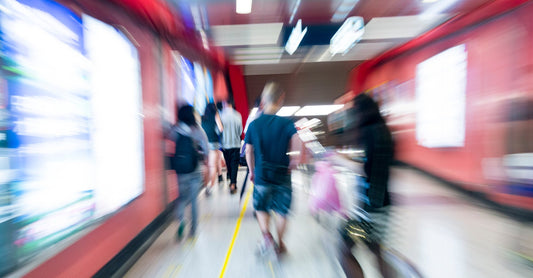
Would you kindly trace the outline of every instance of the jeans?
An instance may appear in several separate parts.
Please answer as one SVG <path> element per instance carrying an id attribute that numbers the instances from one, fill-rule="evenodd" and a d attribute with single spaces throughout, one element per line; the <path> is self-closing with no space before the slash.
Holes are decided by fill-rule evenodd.
<path id="1" fill-rule="evenodd" d="M 175 214 L 178 221 L 181 222 L 184 218 L 184 210 L 187 205 L 191 204 L 191 234 L 194 234 L 196 230 L 198 221 L 197 202 L 197 197 L 201 189 L 203 181 L 203 176 L 201 171 L 197 170 L 191 173 L 178 175 L 178 185 L 179 193 L 175 210 Z"/>
<path id="2" fill-rule="evenodd" d="M 238 148 L 232 148 L 230 149 L 224 149 L 223 152 L 224 157 L 226 164 L 227 169 L 231 184 L 236 184 L 237 174 L 239 165 L 240 153 L 240 149 Z"/>

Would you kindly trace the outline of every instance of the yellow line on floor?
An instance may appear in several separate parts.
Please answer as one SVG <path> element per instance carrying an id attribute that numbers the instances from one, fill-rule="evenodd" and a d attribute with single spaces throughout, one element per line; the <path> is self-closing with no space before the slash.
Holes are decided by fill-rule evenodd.
<path id="1" fill-rule="evenodd" d="M 178 265 L 173 272 L 171 277 L 176 278 L 179 273 L 181 269 L 181 265 Z"/>
<path id="2" fill-rule="evenodd" d="M 227 265 L 231 255 L 234 244 L 240 228 L 241 222 L 243 218 L 250 198 L 253 186 L 253 184 L 252 183 L 252 187 L 248 190 L 243 207 L 242 207 L 240 215 L 238 219 L 230 245 L 226 255 L 225 261 L 219 277 L 219 278 L 223 278 L 224 275 L 226 270 Z"/>
<path id="3" fill-rule="evenodd" d="M 275 276 L 276 278 L 275 273 L 273 269 L 272 263 L 270 260 L 268 263 L 271 271 L 272 277 L 275 278 Z"/>

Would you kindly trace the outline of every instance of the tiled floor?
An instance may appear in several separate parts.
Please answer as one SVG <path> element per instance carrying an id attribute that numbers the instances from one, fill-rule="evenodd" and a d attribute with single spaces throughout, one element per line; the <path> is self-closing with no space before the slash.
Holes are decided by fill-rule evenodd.
<path id="1" fill-rule="evenodd" d="M 429 178 L 407 169 L 394 169 L 391 187 L 396 203 L 392 210 L 386 246 L 396 251 L 417 267 L 424 277 L 533 277 L 533 268 L 517 255 L 517 251 L 532 247 L 533 225 L 515 221 L 484 207 Z M 174 239 L 176 224 L 172 223 L 130 270 L 125 277 L 221 277 L 228 253 L 230 253 L 224 272 L 224 277 L 343 277 L 329 249 L 332 234 L 325 227 L 324 220 L 320 224 L 311 217 L 306 206 L 308 180 L 297 173 L 294 177 L 294 206 L 286 241 L 291 253 L 277 263 L 255 256 L 256 245 L 260 237 L 258 226 L 252 214 L 251 199 L 249 202 L 236 236 L 232 251 L 228 252 L 242 208 L 237 195 L 231 196 L 226 187 L 220 187 L 210 198 L 200 197 L 200 209 L 201 219 L 197 238 L 176 243 Z M 354 251 L 368 277 L 379 277 L 373 265 L 373 259 L 362 246 Z M 345 202 L 350 202 L 349 196 L 342 196 Z M 239 174 L 242 182 L 244 170 Z"/>

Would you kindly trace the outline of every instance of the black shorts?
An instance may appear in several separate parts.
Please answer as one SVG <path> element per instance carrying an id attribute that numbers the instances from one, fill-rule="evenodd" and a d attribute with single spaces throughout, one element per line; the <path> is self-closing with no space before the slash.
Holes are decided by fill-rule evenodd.
<path id="1" fill-rule="evenodd" d="M 272 210 L 282 216 L 286 216 L 289 212 L 292 200 L 292 190 L 291 186 L 275 185 L 258 185 L 254 185 L 253 198 L 253 205 L 255 210 L 258 211 L 268 212 Z"/>

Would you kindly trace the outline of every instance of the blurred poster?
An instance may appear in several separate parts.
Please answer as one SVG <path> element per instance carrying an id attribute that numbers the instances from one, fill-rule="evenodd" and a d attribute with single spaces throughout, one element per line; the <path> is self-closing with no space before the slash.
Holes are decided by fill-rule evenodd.
<path id="1" fill-rule="evenodd" d="M 94 161 L 95 180 L 94 195 L 96 206 L 96 218 L 116 210 L 143 192 L 144 182 L 144 158 L 142 112 L 142 101 L 140 77 L 140 68 L 137 51 L 131 42 L 121 33 L 113 27 L 89 16 L 83 15 L 85 49 L 90 62 L 89 79 L 90 85 L 92 126 L 91 133 L 92 153 Z"/>
<path id="2" fill-rule="evenodd" d="M 9 254 L 0 258 L 0 275 L 24 259 L 83 228 L 93 220 L 116 210 L 143 192 L 144 180 L 142 108 L 139 65 L 136 48 L 122 34 L 112 27 L 87 16 L 82 18 L 52 0 L 0 0 L 0 254 Z"/>
<path id="3" fill-rule="evenodd" d="M 3 253 L 25 256 L 72 233 L 93 216 L 95 204 L 94 199 L 90 127 L 90 107 L 89 84 L 85 78 L 88 62 L 84 55 L 81 18 L 53 1 L 43 0 L 1 0 L 0 28 L 2 77 L 5 83 L 2 93 L 8 104 L 2 107 L 2 128 L 6 142 L 2 147 L 2 186 L 10 201 L 4 211 L 10 212 L 4 215 L 1 225 L 12 233 L 14 253 Z"/>
<path id="4" fill-rule="evenodd" d="M 175 93 L 179 104 L 185 104 L 194 105 L 196 92 L 196 85 L 194 68 L 193 63 L 189 60 L 182 56 L 177 56 L 176 61 L 177 66 L 178 70 L 178 78 L 180 85 L 178 86 L 179 90 Z"/>
<path id="5" fill-rule="evenodd" d="M 214 102 L 214 86 L 213 77 L 210 71 L 206 68 L 205 68 L 204 72 L 205 76 L 205 80 L 206 96 L 208 102 Z"/>
<path id="6" fill-rule="evenodd" d="M 467 54 L 465 45 L 464 44 L 449 49 L 430 58 L 417 65 L 416 70 L 416 136 L 418 143 L 423 146 L 431 148 L 438 147 L 460 147 L 464 145 L 465 137 L 465 120 L 467 65 Z"/>
<path id="7" fill-rule="evenodd" d="M 198 112 L 203 115 L 208 102 L 209 102 L 208 94 L 206 84 L 206 77 L 205 73 L 204 68 L 201 64 L 194 62 L 194 71 L 196 79 L 195 103 L 194 105 Z"/>

